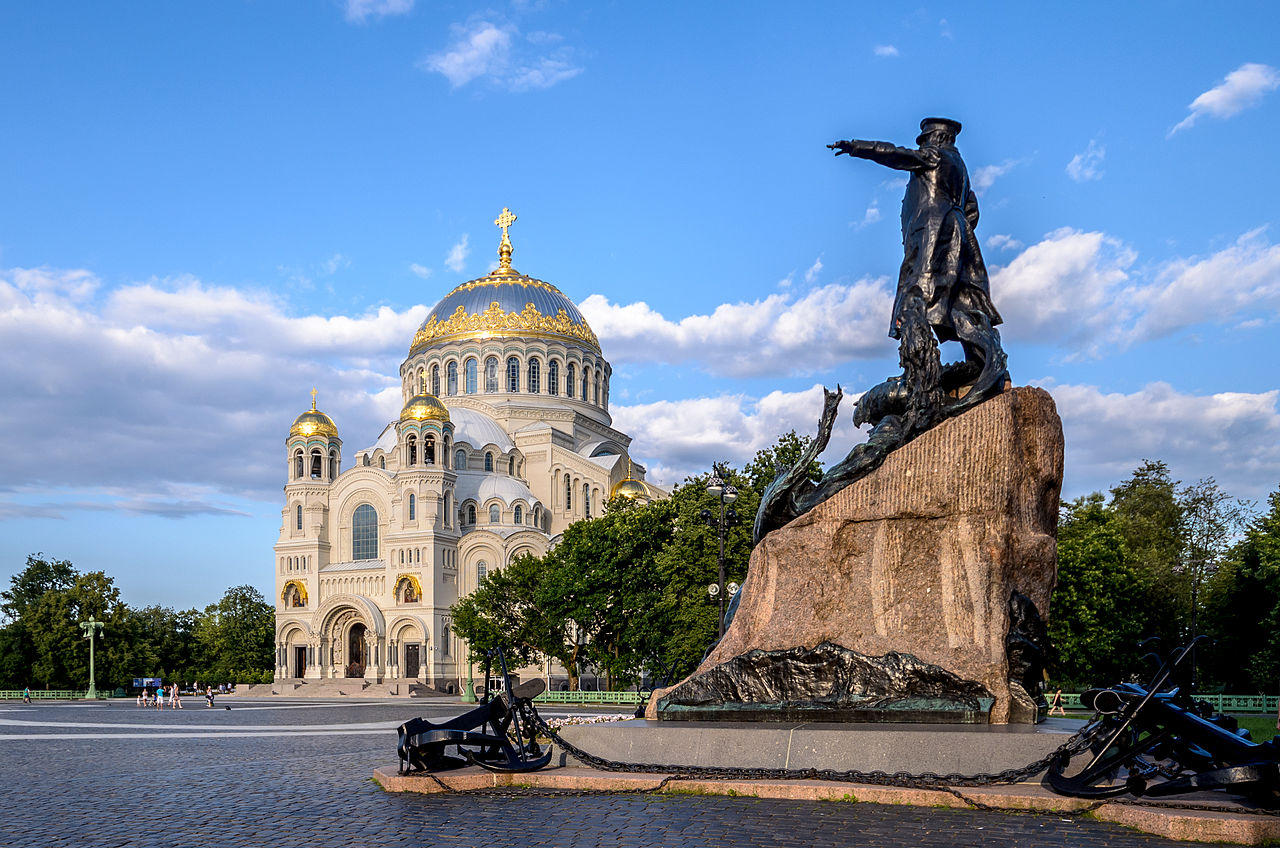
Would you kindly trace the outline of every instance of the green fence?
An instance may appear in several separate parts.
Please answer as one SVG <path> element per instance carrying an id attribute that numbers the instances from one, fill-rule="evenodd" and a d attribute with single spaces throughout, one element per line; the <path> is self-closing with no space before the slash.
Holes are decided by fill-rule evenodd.
<path id="1" fill-rule="evenodd" d="M 553 691 L 547 690 L 535 698 L 536 703 L 634 705 L 640 703 L 643 693 L 632 691 Z"/>
<path id="2" fill-rule="evenodd" d="M 32 700 L 61 700 L 84 699 L 87 694 L 85 690 L 30 690 Z M 22 699 L 23 695 L 23 690 L 0 690 L 0 700 Z M 107 693 L 100 693 L 103 698 Z"/>

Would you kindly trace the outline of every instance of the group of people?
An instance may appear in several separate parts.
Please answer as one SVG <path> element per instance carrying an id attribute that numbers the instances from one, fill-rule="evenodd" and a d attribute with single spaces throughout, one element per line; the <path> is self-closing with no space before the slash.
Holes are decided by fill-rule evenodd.
<path id="1" fill-rule="evenodd" d="M 155 688 L 154 693 L 148 688 L 144 687 L 137 697 L 137 706 L 142 707 L 152 707 L 158 709 L 163 709 L 167 700 L 171 709 L 183 709 L 179 684 L 175 683 L 168 686 L 159 686 Z M 214 707 L 215 691 L 212 686 L 206 686 L 205 692 L 206 706 L 210 708 Z M 219 687 L 219 691 L 225 691 L 224 687 Z"/>

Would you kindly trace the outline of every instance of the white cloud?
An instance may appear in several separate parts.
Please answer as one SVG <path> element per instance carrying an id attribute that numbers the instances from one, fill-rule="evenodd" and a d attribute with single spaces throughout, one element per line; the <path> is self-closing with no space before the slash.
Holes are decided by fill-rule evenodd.
<path id="1" fill-rule="evenodd" d="M 333 256 L 321 263 L 321 267 L 325 274 L 331 275 L 344 268 L 349 267 L 351 263 L 349 259 L 340 253 L 335 253 Z"/>
<path id="2" fill-rule="evenodd" d="M 430 277 L 432 273 L 432 269 L 416 263 L 411 263 L 409 267 L 411 272 L 422 279 L 426 279 Z"/>
<path id="3" fill-rule="evenodd" d="M 383 17 L 407 14 L 413 9 L 414 0 L 345 0 L 345 16 L 348 21 L 363 23 L 370 17 Z"/>
<path id="4" fill-rule="evenodd" d="M 878 201 L 873 200 L 864 213 L 864 217 L 859 221 L 853 222 L 852 226 L 856 229 L 861 229 L 877 222 L 881 219 L 881 213 L 878 205 Z"/>
<path id="5" fill-rule="evenodd" d="M 553 33 L 538 32 L 522 38 L 514 26 L 481 21 L 468 25 L 452 25 L 453 40 L 444 50 L 429 56 L 419 64 L 423 69 L 444 75 L 455 89 L 482 77 L 497 86 L 515 92 L 546 88 L 578 75 L 584 69 L 575 63 L 573 50 L 559 45 L 563 38 Z"/>
<path id="6" fill-rule="evenodd" d="M 1167 461 L 1175 477 L 1190 481 L 1214 475 L 1225 490 L 1237 497 L 1261 498 L 1274 489 L 1280 478 L 1280 391 L 1253 393 L 1226 392 L 1208 395 L 1182 394 L 1164 382 L 1154 382 L 1133 393 L 1107 393 L 1092 385 L 1049 385 L 1063 421 L 1066 444 L 1066 477 L 1063 496 L 1074 497 L 1096 490 L 1104 490 L 1120 482 L 1146 459 Z"/>
<path id="7" fill-rule="evenodd" d="M 740 467 L 759 450 L 772 446 L 781 434 L 794 429 L 800 435 L 815 435 L 823 403 L 822 385 L 817 384 L 801 392 L 774 391 L 759 399 L 741 394 L 611 407 L 615 426 L 632 435 L 648 471 L 647 478 L 663 485 L 679 484 L 687 476 L 705 472 L 712 461 L 726 460 Z M 864 438 L 851 424 L 851 412 L 856 395 L 845 395 L 827 453 L 838 459 Z"/>
<path id="8" fill-rule="evenodd" d="M 1021 160 L 1006 160 L 1000 164 L 983 166 L 975 170 L 971 175 L 971 187 L 976 194 L 981 196 L 991 187 L 998 178 L 1004 175 L 1023 162 Z"/>
<path id="9" fill-rule="evenodd" d="M 997 250 L 1017 250 L 1025 247 L 1024 243 L 1007 234 L 994 234 L 987 239 L 987 246 L 992 249 Z"/>
<path id="10" fill-rule="evenodd" d="M 814 262 L 806 271 L 804 277 L 806 283 L 811 284 L 816 280 L 823 267 L 823 264 L 820 257 L 814 260 Z"/>
<path id="11" fill-rule="evenodd" d="M 1098 144 L 1096 139 L 1090 141 L 1086 150 L 1074 156 L 1066 166 L 1066 172 L 1072 180 L 1080 182 L 1100 179 L 1103 174 L 1101 167 L 1105 154 L 1105 146 Z"/>
<path id="12" fill-rule="evenodd" d="M 444 262 L 447 268 L 457 273 L 462 271 L 465 266 L 465 261 L 469 253 L 468 240 L 469 242 L 469 234 L 464 233 L 460 241 L 451 248 Z"/>
<path id="13" fill-rule="evenodd" d="M 899 51 L 897 47 L 893 45 L 876 45 L 873 49 L 874 55 L 880 57 L 895 57 L 899 56 Z"/>
<path id="14" fill-rule="evenodd" d="M 396 368 L 408 340 L 428 312 L 424 306 L 398 312 L 385 307 L 357 317 L 293 314 L 271 295 L 207 286 L 189 277 L 127 285 L 97 299 L 98 281 L 89 271 L 40 268 L 0 270 L 0 335 L 11 355 L 0 358 L 0 439 L 11 446 L 0 503 L 0 517 L 35 513 L 54 516 L 79 509 L 113 509 L 173 516 L 203 513 L 239 513 L 235 498 L 278 499 L 282 444 L 290 421 L 309 405 L 308 389 L 317 385 L 321 408 L 333 416 L 348 441 L 348 457 L 391 416 L 377 396 L 388 385 L 399 396 Z M 94 450 L 83 449 L 86 427 L 95 434 Z"/>
<path id="15" fill-rule="evenodd" d="M 1221 119 L 1229 118 L 1260 102 L 1264 95 L 1280 86 L 1280 74 L 1275 67 L 1258 63 L 1246 63 L 1228 74 L 1222 83 L 1198 96 L 1190 105 L 1187 117 L 1170 129 L 1166 137 L 1170 137 L 1180 131 L 1192 127 L 1200 117 L 1205 116 Z"/>
<path id="16" fill-rule="evenodd" d="M 679 363 L 691 361 L 710 373 L 737 376 L 815 373 L 847 360 L 891 356 L 893 348 L 887 336 L 887 323 L 893 300 L 886 279 L 864 279 L 850 285 L 831 284 L 813 289 L 797 299 L 784 292 L 748 303 L 722 304 L 709 315 L 694 315 L 671 321 L 645 303 L 613 304 L 604 295 L 591 294 L 579 306 L 614 361 Z"/>
<path id="17" fill-rule="evenodd" d="M 1245 234 L 1230 246 L 1209 256 L 1174 260 L 1162 266 L 1152 283 L 1137 294 L 1137 302 L 1144 310 L 1134 329 L 1134 336 L 1141 339 L 1159 337 L 1189 326 L 1204 323 L 1226 323 L 1256 320 L 1262 315 L 1273 321 L 1280 312 L 1280 246 L 1268 243 L 1261 228 Z"/>
<path id="18" fill-rule="evenodd" d="M 1118 293 L 1129 280 L 1129 270 L 1137 255 L 1116 240 L 1098 232 L 1085 232 L 1064 228 L 1051 233 L 1042 241 L 1028 248 L 1003 267 L 992 266 L 991 286 L 996 305 L 1006 322 L 1001 332 L 1011 338 L 1035 342 L 1069 342 L 1092 353 L 1094 345 L 1127 318 L 1125 300 Z"/>

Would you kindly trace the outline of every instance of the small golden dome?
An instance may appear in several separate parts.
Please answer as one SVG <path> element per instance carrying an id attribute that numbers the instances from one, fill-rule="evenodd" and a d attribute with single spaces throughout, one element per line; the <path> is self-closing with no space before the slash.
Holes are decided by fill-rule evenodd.
<path id="1" fill-rule="evenodd" d="M 644 483 L 633 479 L 625 479 L 614 486 L 610 497 L 626 497 L 634 500 L 639 499 L 649 499 L 650 495 L 647 488 Z"/>
<path id="2" fill-rule="evenodd" d="M 290 437 L 297 436 L 309 437 L 315 435 L 331 438 L 337 438 L 339 434 L 336 426 L 331 418 L 316 408 L 316 390 L 312 389 L 312 404 L 310 409 L 297 417 L 293 423 L 289 433 Z"/>
<path id="3" fill-rule="evenodd" d="M 421 421 L 428 420 L 435 420 L 449 423 L 450 417 L 447 408 L 433 395 L 429 393 L 424 393 L 411 398 L 405 405 L 400 416 L 400 421 L 413 420 Z"/>

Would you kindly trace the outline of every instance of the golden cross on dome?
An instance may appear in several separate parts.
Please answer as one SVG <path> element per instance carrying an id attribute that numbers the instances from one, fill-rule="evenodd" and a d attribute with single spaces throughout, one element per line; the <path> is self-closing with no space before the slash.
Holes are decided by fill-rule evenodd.
<path id="1" fill-rule="evenodd" d="M 317 390 L 314 386 L 311 391 L 312 401 L 312 411 L 316 410 L 316 402 Z"/>
<path id="2" fill-rule="evenodd" d="M 511 260 L 512 248 L 507 229 L 517 220 L 517 216 L 505 206 L 501 213 L 493 223 L 502 229 L 502 238 L 499 249 L 500 263 L 499 271 L 506 271 L 511 269 Z"/>

